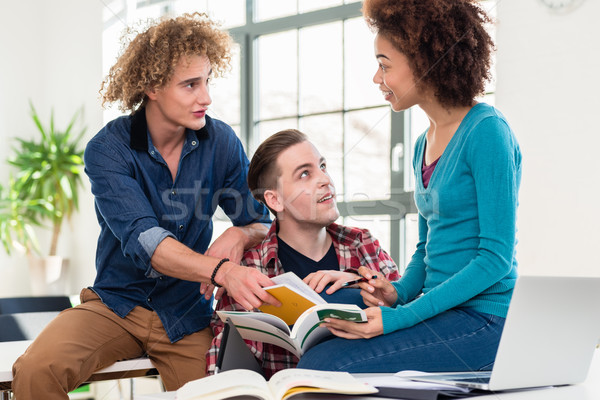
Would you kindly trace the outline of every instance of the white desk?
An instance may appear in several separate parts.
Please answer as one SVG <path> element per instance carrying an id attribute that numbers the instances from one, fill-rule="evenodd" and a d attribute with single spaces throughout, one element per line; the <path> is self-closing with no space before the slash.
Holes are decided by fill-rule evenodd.
<path id="1" fill-rule="evenodd" d="M 152 375 L 157 375 L 157 372 L 149 359 L 144 357 L 129 360 L 119 361 L 103 369 L 96 371 L 87 382 L 138 377 Z M 8 398 L 3 395 L 10 391 L 13 377 L 12 372 L 12 366 L 15 360 L 25 351 L 32 341 L 15 341 L 11 342 L 0 342 L 0 398 Z"/>
<path id="2" fill-rule="evenodd" d="M 526 390 L 509 392 L 497 392 L 489 395 L 473 397 L 476 400 L 567 400 L 596 400 L 600 399 L 600 350 L 597 349 L 586 381 L 580 384 L 568 386 Z M 163 392 L 163 393 L 148 395 L 139 395 L 134 398 L 136 400 L 175 400 L 175 392 Z M 363 396 L 327 395 L 327 400 L 346 400 L 350 399 L 359 400 L 382 400 L 382 397 Z M 300 400 L 316 399 L 308 395 L 299 395 L 292 398 Z M 322 394 L 320 398 L 324 398 Z"/>

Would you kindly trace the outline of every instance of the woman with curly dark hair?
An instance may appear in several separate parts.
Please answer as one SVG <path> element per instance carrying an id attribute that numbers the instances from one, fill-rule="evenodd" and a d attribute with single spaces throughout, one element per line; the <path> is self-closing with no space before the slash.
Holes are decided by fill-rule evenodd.
<path id="1" fill-rule="evenodd" d="M 493 364 L 517 275 L 517 263 L 515 257 L 517 200 L 521 173 L 521 154 L 516 138 L 502 114 L 490 105 L 476 102 L 474 98 L 483 94 L 485 82 L 488 78 L 493 43 L 484 27 L 490 20 L 474 0 L 366 0 L 362 9 L 367 22 L 376 33 L 375 54 L 379 67 L 373 79 L 395 112 L 417 105 L 424 110 L 430 121 L 429 129 L 416 141 L 413 164 L 416 180 L 415 199 L 419 214 L 419 241 L 415 252 L 400 281 L 390 282 L 362 267 L 359 271 L 370 281 L 360 284 L 369 322 L 361 324 L 332 319 L 325 324 L 337 337 L 315 346 L 302 357 L 297 367 L 358 372 L 396 372 L 402 370 L 445 371 L 490 370 Z"/>
<path id="2" fill-rule="evenodd" d="M 110 122 L 91 139 L 85 150 L 85 170 L 90 180 L 100 229 L 96 258 L 96 276 L 93 286 L 81 290 L 81 304 L 58 315 L 15 363 L 13 389 L 18 399 L 62 399 L 97 370 L 120 360 L 148 355 L 157 369 L 167 390 L 175 390 L 187 382 L 205 376 L 205 354 L 213 337 L 209 324 L 213 313 L 212 296 L 214 286 L 222 286 L 246 308 L 258 307 L 264 302 L 280 304 L 262 288 L 274 283 L 259 271 L 239 266 L 244 250 L 261 242 L 267 230 L 264 224 L 270 222 L 268 209 L 253 199 L 246 182 L 249 162 L 239 139 L 227 124 L 206 115 L 211 100 L 208 83 L 211 77 L 228 67 L 231 38 L 203 14 L 197 13 L 158 21 L 129 41 L 103 84 L 105 103 L 119 102 L 122 110 L 133 112 Z M 211 244 L 213 215 L 218 204 L 234 223 Z"/>

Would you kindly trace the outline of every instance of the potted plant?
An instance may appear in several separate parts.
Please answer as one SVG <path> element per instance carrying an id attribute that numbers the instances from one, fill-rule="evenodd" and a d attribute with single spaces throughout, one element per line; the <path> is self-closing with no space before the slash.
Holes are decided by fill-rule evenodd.
<path id="1" fill-rule="evenodd" d="M 42 200 L 37 199 L 33 200 L 20 198 L 20 192 L 15 181 L 11 175 L 9 181 L 9 185 L 5 189 L 0 183 L 0 241 L 9 256 L 12 250 L 16 248 L 24 252 L 32 249 L 39 254 L 39 245 L 34 231 L 32 226 L 39 226 L 40 222 L 36 219 L 40 215 L 50 215 L 51 209 L 47 206 L 47 202 Z"/>
<path id="2" fill-rule="evenodd" d="M 80 143 L 86 128 L 74 134 L 75 125 L 81 112 L 76 112 L 65 131 L 57 130 L 54 125 L 54 115 L 52 111 L 48 128 L 43 126 L 34 105 L 30 103 L 32 119 L 40 135 L 32 139 L 17 138 L 19 146 L 14 149 L 16 154 L 7 161 L 14 169 L 14 175 L 7 188 L 3 189 L 0 198 L 0 233 L 4 247 L 9 253 L 12 248 L 21 247 L 27 255 L 34 275 L 42 274 L 46 283 L 54 282 L 62 275 L 67 262 L 57 255 L 58 241 L 64 219 L 70 217 L 78 208 L 78 190 L 82 183 L 81 171 L 83 166 L 83 150 Z M 42 225 L 50 221 L 51 235 L 50 247 L 46 257 L 41 258 L 34 256 L 40 253 L 33 227 Z M 40 291 L 34 287 L 34 292 Z"/>

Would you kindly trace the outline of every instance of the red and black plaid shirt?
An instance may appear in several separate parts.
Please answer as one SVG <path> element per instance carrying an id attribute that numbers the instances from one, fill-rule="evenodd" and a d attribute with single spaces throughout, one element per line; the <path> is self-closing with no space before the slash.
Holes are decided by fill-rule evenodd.
<path id="1" fill-rule="evenodd" d="M 361 265 L 385 274 L 386 278 L 392 281 L 399 279 L 398 269 L 391 257 L 381 248 L 378 241 L 372 237 L 368 230 L 332 224 L 326 228 L 332 239 L 339 262 L 340 271 L 356 272 Z M 240 264 L 255 268 L 271 278 L 285 272 L 278 258 L 278 245 L 276 231 L 276 221 L 274 221 L 267 235 L 261 244 L 247 251 Z M 268 379 L 279 370 L 293 367 L 297 364 L 298 358 L 282 348 L 266 343 L 245 340 L 249 347 L 261 364 Z M 214 374 L 214 370 L 222 337 L 223 323 L 215 313 L 211 322 L 211 327 L 215 336 L 206 355 L 206 366 L 208 375 Z M 245 309 L 225 293 L 217 305 L 216 310 L 243 310 Z"/>

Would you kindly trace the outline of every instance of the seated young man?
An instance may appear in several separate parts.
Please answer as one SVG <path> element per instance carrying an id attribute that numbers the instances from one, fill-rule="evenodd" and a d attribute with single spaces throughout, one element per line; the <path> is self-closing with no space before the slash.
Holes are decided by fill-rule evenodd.
<path id="1" fill-rule="evenodd" d="M 333 223 L 339 216 L 333 183 L 327 171 L 325 160 L 304 133 L 294 130 L 285 130 L 272 135 L 258 147 L 249 166 L 248 185 L 255 198 L 266 205 L 274 214 L 276 218 L 263 242 L 245 253 L 241 264 L 255 268 L 270 277 L 292 271 L 330 302 L 347 303 L 357 303 L 365 307 L 358 289 L 346 289 L 338 291 L 343 283 L 357 278 L 357 270 L 361 265 L 382 273 L 388 280 L 397 280 L 399 276 L 397 267 L 394 262 L 367 230 L 342 226 Z M 267 377 L 282 369 L 293 367 L 297 364 L 298 358 L 282 348 L 266 343 L 246 341 L 263 368 Z M 206 356 L 207 374 L 213 374 L 222 336 L 223 324 L 215 313 L 211 322 L 214 338 Z M 216 310 L 244 310 L 242 306 L 225 293 L 216 306 Z"/>

